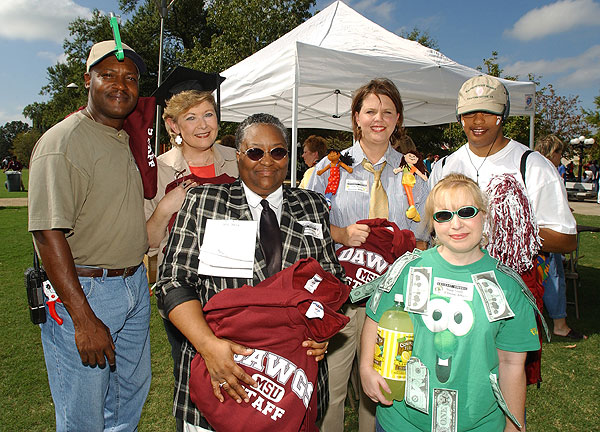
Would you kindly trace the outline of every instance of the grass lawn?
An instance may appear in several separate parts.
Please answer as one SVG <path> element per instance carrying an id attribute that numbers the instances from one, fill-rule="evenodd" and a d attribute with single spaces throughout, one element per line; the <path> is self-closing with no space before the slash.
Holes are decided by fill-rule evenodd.
<path id="1" fill-rule="evenodd" d="M 4 401 L 4 407 L 0 412 L 0 430 L 13 431 L 54 431 L 54 412 L 46 375 L 38 327 L 30 324 L 22 272 L 31 265 L 32 255 L 31 237 L 26 231 L 27 208 L 0 208 L 0 244 L 4 245 L 0 250 L 0 324 L 4 341 L 0 348 L 0 399 Z M 532 387 L 528 388 L 527 423 L 528 431 L 582 431 L 599 430 L 597 416 L 600 411 L 600 332 L 598 282 L 600 278 L 600 237 L 599 233 L 584 233 L 581 237 L 579 269 L 582 281 L 579 296 L 581 320 L 576 320 L 573 306 L 568 306 L 569 324 L 591 336 L 588 340 L 576 344 L 556 339 L 544 345 L 542 371 L 544 381 L 539 389 Z M 159 315 L 153 307 L 151 331 L 153 378 L 152 385 L 139 427 L 140 432 L 174 430 L 174 422 L 171 415 L 172 383 L 172 368 L 170 350 Z M 600 216 L 576 216 L 580 224 L 600 227 Z M 356 417 L 352 409 L 348 408 L 347 431 L 357 431 Z M 568 297 L 572 295 L 572 288 L 568 285 Z"/>
<path id="2" fill-rule="evenodd" d="M 9 192 L 5 186 L 6 178 L 6 174 L 0 170 L 0 198 L 16 198 L 27 197 L 27 192 Z M 24 168 L 22 171 L 22 181 L 26 190 L 28 186 L 28 169 Z"/>

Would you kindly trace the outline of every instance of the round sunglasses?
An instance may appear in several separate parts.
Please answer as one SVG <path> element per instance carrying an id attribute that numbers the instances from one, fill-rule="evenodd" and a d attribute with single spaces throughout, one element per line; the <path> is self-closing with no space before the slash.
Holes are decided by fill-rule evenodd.
<path id="1" fill-rule="evenodd" d="M 474 206 L 464 206 L 455 211 L 446 210 L 442 210 L 438 211 L 433 214 L 433 218 L 436 222 L 441 223 L 448 222 L 452 220 L 455 214 L 462 219 L 469 219 L 475 217 L 479 213 L 479 209 Z"/>
<path id="2" fill-rule="evenodd" d="M 265 153 L 263 149 L 256 147 L 252 147 L 254 148 L 250 148 L 243 152 L 239 152 L 244 154 L 253 161 L 258 162 L 264 157 Z M 279 161 L 285 158 L 288 154 L 288 150 L 282 147 L 275 147 L 269 151 L 271 158 L 276 161 Z"/>

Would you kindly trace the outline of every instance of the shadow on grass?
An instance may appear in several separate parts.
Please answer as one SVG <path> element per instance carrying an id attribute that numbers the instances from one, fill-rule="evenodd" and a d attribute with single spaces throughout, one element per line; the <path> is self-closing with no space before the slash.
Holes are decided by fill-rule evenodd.
<path id="1" fill-rule="evenodd" d="M 575 317 L 575 306 L 572 304 L 568 304 L 567 311 L 569 324 L 573 327 L 587 335 L 600 334 L 600 321 L 598 317 L 600 313 L 600 292 L 598 282 L 600 279 L 600 269 L 586 266 L 579 265 L 578 269 L 580 277 L 580 282 L 578 288 L 578 299 L 580 320 Z M 567 300 L 569 303 L 574 302 L 573 281 L 567 281 Z"/>

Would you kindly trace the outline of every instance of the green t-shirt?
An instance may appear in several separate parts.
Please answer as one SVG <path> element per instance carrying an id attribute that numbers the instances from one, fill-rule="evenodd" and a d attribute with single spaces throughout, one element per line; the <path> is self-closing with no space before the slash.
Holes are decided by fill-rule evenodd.
<path id="1" fill-rule="evenodd" d="M 414 328 L 414 341 L 411 362 L 419 360 L 419 379 L 420 405 L 428 414 L 407 405 L 405 400 L 388 407 L 379 405 L 377 409 L 377 418 L 386 431 L 432 430 L 435 421 L 444 422 L 435 416 L 444 415 L 440 405 L 444 403 L 454 412 L 458 431 L 502 431 L 505 425 L 505 416 L 494 394 L 490 380 L 490 373 L 498 375 L 499 360 L 497 349 L 514 352 L 524 352 L 540 349 L 534 311 L 516 280 L 497 269 L 497 261 L 486 253 L 478 262 L 465 266 L 454 266 L 445 261 L 435 248 L 423 252 L 405 266 L 389 292 L 376 291 L 367 304 L 367 315 L 377 323 L 385 311 L 394 305 L 394 294 L 403 293 L 406 307 L 410 307 L 412 294 L 407 292 L 408 284 L 429 285 L 429 300 L 424 314 L 410 313 Z M 409 373 L 406 384 L 407 390 L 412 381 Z M 424 369 L 428 370 L 428 378 L 424 379 Z M 412 305 L 424 304 L 422 299 Z"/>

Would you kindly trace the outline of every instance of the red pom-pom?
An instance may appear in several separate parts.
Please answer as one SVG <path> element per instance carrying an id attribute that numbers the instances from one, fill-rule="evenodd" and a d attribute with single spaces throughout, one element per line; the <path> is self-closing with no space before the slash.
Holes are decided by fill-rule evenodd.
<path id="1" fill-rule="evenodd" d="M 520 273 L 527 271 L 533 267 L 535 258 L 541 248 L 541 240 L 537 223 L 524 187 L 511 174 L 502 174 L 492 178 L 486 191 L 489 197 L 489 217 L 486 229 L 489 240 L 487 248 L 491 256 Z"/>

